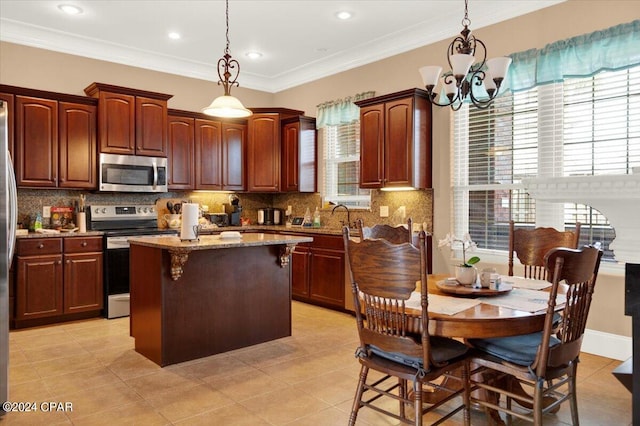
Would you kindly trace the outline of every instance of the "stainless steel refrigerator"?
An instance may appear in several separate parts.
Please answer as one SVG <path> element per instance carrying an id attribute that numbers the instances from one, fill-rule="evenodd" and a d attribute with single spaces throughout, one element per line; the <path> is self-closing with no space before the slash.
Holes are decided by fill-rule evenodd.
<path id="1" fill-rule="evenodd" d="M 17 194 L 14 173 L 8 147 L 8 104 L 0 99 L 0 403 L 8 400 L 9 327 L 9 271 L 15 247 L 15 235 L 17 223 Z M 4 410 L 0 409 L 0 417 L 4 414 Z"/>

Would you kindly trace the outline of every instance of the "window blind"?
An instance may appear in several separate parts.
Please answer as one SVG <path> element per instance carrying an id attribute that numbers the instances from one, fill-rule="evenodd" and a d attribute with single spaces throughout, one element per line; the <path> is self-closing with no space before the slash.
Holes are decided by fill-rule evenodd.
<path id="1" fill-rule="evenodd" d="M 536 203 L 526 193 L 521 182 L 523 178 L 608 174 L 628 174 L 640 166 L 640 66 L 620 71 L 602 72 L 591 77 L 567 79 L 563 82 L 539 86 L 525 91 L 506 94 L 496 99 L 491 107 L 481 110 L 467 104 L 453 116 L 452 127 L 454 172 L 452 178 L 454 207 L 453 212 L 454 234 L 461 235 L 468 231 L 480 249 L 506 250 L 508 246 L 508 223 L 511 218 L 520 226 L 552 226 L 558 222 L 568 230 L 574 229 L 576 221 L 581 222 L 581 244 L 602 242 L 606 258 L 614 258 L 607 246 L 616 235 L 605 217 L 588 206 L 577 204 Z"/>

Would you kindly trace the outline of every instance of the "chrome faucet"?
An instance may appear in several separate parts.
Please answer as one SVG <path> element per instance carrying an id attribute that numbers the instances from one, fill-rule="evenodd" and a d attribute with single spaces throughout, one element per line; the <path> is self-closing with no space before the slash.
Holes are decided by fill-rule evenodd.
<path id="1" fill-rule="evenodd" d="M 346 227 L 347 225 L 350 229 L 352 227 L 350 219 L 350 211 L 346 205 L 343 204 L 339 204 L 332 208 L 332 215 L 334 214 L 335 210 L 341 207 L 345 209 L 347 213 L 347 220 Z M 345 223 L 342 219 L 341 224 L 343 226 L 345 226 Z"/>

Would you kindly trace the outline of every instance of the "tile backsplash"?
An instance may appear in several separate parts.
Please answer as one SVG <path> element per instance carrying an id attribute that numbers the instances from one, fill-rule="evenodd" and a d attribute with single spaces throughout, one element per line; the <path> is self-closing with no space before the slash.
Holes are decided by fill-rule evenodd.
<path id="1" fill-rule="evenodd" d="M 229 192 L 192 191 L 161 193 L 105 193 L 65 190 L 18 189 L 18 223 L 27 228 L 38 212 L 42 212 L 44 206 L 74 206 L 83 193 L 86 197 L 86 205 L 116 205 L 155 204 L 158 199 L 177 198 L 208 206 L 211 213 L 224 211 L 223 205 L 229 202 Z M 423 190 L 396 192 L 388 192 L 373 190 L 372 195 L 372 206 L 370 210 L 353 210 L 350 215 L 352 222 L 360 218 L 368 225 L 379 223 L 395 225 L 405 222 L 410 216 L 415 224 L 424 224 L 428 233 L 433 231 L 433 199 L 431 190 Z M 240 204 L 243 208 L 242 216 L 250 219 L 252 224 L 257 223 L 257 209 L 264 207 L 276 207 L 285 210 L 290 205 L 294 216 L 303 216 L 307 206 L 313 215 L 316 206 L 321 207 L 321 198 L 319 193 L 235 193 L 240 200 Z M 342 209 L 333 213 L 330 209 L 321 210 L 321 222 L 323 227 L 339 228 L 342 221 L 346 221 L 346 212 Z M 388 206 L 389 217 L 380 217 L 380 206 Z M 43 226 L 49 225 L 49 219 L 43 219 Z"/>

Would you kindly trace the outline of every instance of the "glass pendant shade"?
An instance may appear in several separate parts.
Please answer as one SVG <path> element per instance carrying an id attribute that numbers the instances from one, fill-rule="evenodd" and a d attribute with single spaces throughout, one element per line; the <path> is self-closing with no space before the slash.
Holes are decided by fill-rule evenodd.
<path id="1" fill-rule="evenodd" d="M 424 66 L 419 69 L 420 74 L 421 74 L 424 85 L 428 87 L 430 86 L 435 87 L 437 84 L 439 78 L 442 71 L 442 67 L 436 66 Z"/>
<path id="2" fill-rule="evenodd" d="M 467 54 L 455 54 L 450 56 L 450 61 L 452 68 L 453 73 L 457 80 L 462 80 L 467 74 L 469 70 L 475 59 L 474 56 Z"/>
<path id="3" fill-rule="evenodd" d="M 247 117 L 252 115 L 252 111 L 244 107 L 242 103 L 235 97 L 228 95 L 223 95 L 214 99 L 214 101 L 207 107 L 202 109 L 202 112 L 207 115 L 226 118 L 240 118 Z"/>
<path id="4" fill-rule="evenodd" d="M 486 61 L 486 64 L 491 74 L 494 78 L 502 80 L 506 77 L 509 67 L 512 61 L 512 59 L 508 57 L 496 57 Z"/>

